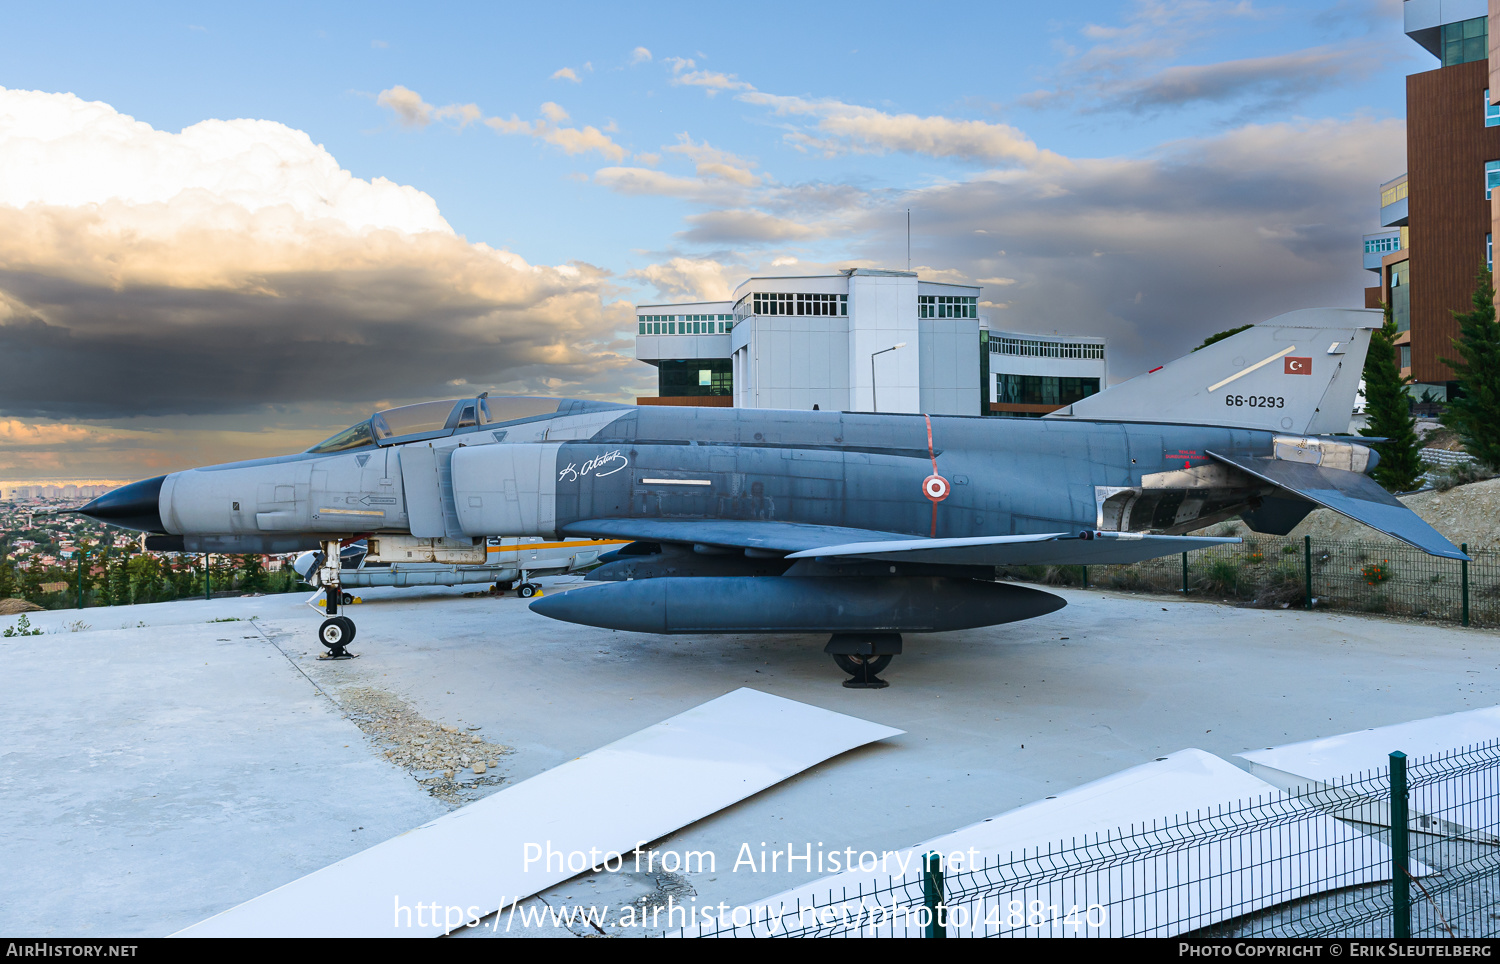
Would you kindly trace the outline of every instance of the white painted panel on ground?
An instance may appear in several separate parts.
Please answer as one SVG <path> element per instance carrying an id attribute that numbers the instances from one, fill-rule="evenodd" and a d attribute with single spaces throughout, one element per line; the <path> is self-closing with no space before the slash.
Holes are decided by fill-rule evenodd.
<path id="1" fill-rule="evenodd" d="M 638 844 L 657 839 L 843 752 L 903 731 L 743 687 L 543 773 L 181 931 L 177 936 L 268 936 L 291 937 L 434 936 L 577 875 L 608 852 L 627 853 Z M 419 925 L 416 903 L 459 909 L 459 920 L 443 912 Z M 545 859 L 548 847 L 562 858 Z"/>
<path id="2" fill-rule="evenodd" d="M 964 904 L 963 916 L 947 929 L 952 936 L 1172 936 L 1318 892 L 1389 879 L 1390 851 L 1384 844 L 1320 812 L 1283 826 L 1163 850 L 1159 856 L 1126 858 L 1132 850 L 1150 851 L 1150 842 L 1185 838 L 1194 832 L 1235 826 L 1235 820 L 1213 815 L 1257 800 L 1272 801 L 1285 798 L 1275 787 L 1202 750 L 1186 749 L 910 847 L 878 855 L 866 851 L 864 867 L 844 871 L 756 902 L 736 923 L 755 917 L 757 931 L 798 928 L 799 909 L 833 903 L 832 930 L 879 921 L 873 933 L 920 936 L 921 854 L 942 853 L 952 895 L 964 871 L 1041 853 L 1023 864 L 1037 882 Z M 904 879 L 910 882 L 904 891 L 868 899 L 860 897 Z M 910 909 L 871 916 L 876 904 Z M 1030 924 L 1032 907 L 1042 907 L 1041 925 Z M 1013 900 L 1021 902 L 1021 925 L 1011 915 Z M 1066 877 L 1059 869 L 1075 862 L 1080 872 Z M 803 911 L 803 926 L 816 917 Z M 1018 863 L 1005 876 L 1013 880 Z"/>
<path id="3" fill-rule="evenodd" d="M 1283 785 L 1289 781 L 1278 777 L 1277 771 L 1295 778 L 1325 783 L 1363 772 L 1387 771 L 1390 752 L 1401 751 L 1412 761 L 1500 740 L 1500 707 L 1489 707 L 1237 754 L 1251 764 L 1251 772 Z M 1480 830 L 1493 835 L 1500 824 L 1500 806 L 1490 785 L 1478 780 L 1461 778 L 1413 788 L 1409 807 L 1418 828 L 1425 819 L 1441 820 L 1451 825 L 1444 830 Z M 1374 818 L 1382 821 L 1384 808 Z"/>

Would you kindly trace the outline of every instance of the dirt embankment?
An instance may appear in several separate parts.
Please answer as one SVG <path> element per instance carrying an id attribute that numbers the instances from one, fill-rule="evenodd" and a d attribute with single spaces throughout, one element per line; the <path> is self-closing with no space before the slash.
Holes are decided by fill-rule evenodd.
<path id="1" fill-rule="evenodd" d="M 1456 545 L 1464 543 L 1477 547 L 1500 546 L 1500 477 L 1457 487 L 1442 492 L 1428 491 L 1400 497 L 1402 502 Z M 1311 535 L 1315 541 L 1347 541 L 1400 543 L 1370 528 L 1329 510 L 1320 509 L 1313 512 L 1291 532 L 1291 539 Z M 1203 532 L 1212 535 L 1244 533 L 1245 524 L 1237 519 L 1211 527 Z"/>

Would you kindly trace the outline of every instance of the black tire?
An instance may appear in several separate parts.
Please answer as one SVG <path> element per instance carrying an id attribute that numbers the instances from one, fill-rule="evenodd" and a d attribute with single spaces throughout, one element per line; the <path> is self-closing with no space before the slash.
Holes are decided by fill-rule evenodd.
<path id="1" fill-rule="evenodd" d="M 525 583 L 517 589 L 518 596 L 522 598 L 531 598 L 536 594 L 537 588 L 534 584 L 529 583 Z"/>
<path id="2" fill-rule="evenodd" d="M 868 663 L 868 674 L 875 677 L 888 666 L 893 659 L 892 655 L 863 656 L 857 655 L 834 654 L 833 658 L 840 669 L 852 677 L 860 678 L 864 676 Z"/>
<path id="3" fill-rule="evenodd" d="M 320 627 L 318 634 L 320 642 L 331 651 L 339 651 L 351 641 L 353 634 L 353 624 L 347 617 L 335 616 L 324 620 Z"/>
<path id="4" fill-rule="evenodd" d="M 352 605 L 354 601 L 354 598 L 352 594 L 347 592 L 342 592 L 340 596 L 340 601 L 341 605 Z"/>

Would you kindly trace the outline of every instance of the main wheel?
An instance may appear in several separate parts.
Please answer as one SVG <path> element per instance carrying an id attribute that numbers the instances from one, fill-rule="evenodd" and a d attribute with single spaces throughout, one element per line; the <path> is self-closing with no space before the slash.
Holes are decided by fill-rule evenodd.
<path id="1" fill-rule="evenodd" d="M 347 592 L 342 592 L 341 595 L 340 601 L 342 605 L 352 605 L 354 601 L 354 598 L 352 594 Z"/>
<path id="2" fill-rule="evenodd" d="M 517 590 L 518 595 L 522 598 L 531 598 L 536 594 L 537 588 L 533 583 L 524 583 Z"/>
<path id="3" fill-rule="evenodd" d="M 355 625 L 350 618 L 342 616 L 335 616 L 327 619 L 321 624 L 319 631 L 319 639 L 326 648 L 335 653 L 341 653 L 346 646 L 353 640 L 356 632 Z"/>
<path id="4" fill-rule="evenodd" d="M 887 667 L 893 659 L 892 654 L 871 656 L 838 654 L 833 654 L 833 658 L 840 669 L 851 676 L 863 678 L 866 672 L 872 677 L 877 675 Z"/>

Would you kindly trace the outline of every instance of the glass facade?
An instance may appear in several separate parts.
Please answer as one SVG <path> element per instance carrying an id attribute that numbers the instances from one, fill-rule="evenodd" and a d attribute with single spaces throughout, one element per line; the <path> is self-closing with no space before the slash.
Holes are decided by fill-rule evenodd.
<path id="1" fill-rule="evenodd" d="M 1052 405 L 1060 406 L 1069 404 L 1097 393 L 1100 386 L 1100 379 L 1094 378 L 1018 375 L 1000 373 L 995 376 L 997 385 L 997 402 L 1005 404 Z"/>
<path id="2" fill-rule="evenodd" d="M 1491 198 L 1491 192 L 1496 186 L 1500 186 L 1500 160 L 1494 160 L 1485 162 L 1485 197 L 1487 200 Z"/>
<path id="3" fill-rule="evenodd" d="M 662 360 L 658 364 L 659 395 L 663 397 L 722 395 L 732 395 L 732 360 L 726 359 L 716 359 Z"/>
<path id="4" fill-rule="evenodd" d="M 1445 67 L 1477 61 L 1487 60 L 1488 56 L 1487 33 L 1487 17 L 1480 17 L 1456 23 L 1444 24 L 1441 29 L 1442 62 Z"/>
<path id="5" fill-rule="evenodd" d="M 727 334 L 733 326 L 733 316 L 728 314 L 685 314 L 683 315 L 660 315 L 638 316 L 638 334 Z"/>
<path id="6" fill-rule="evenodd" d="M 1401 249 L 1401 236 L 1397 233 L 1389 236 L 1368 238 L 1365 239 L 1365 253 L 1370 254 L 1387 254 Z"/>
<path id="7" fill-rule="evenodd" d="M 1390 269 L 1390 288 L 1392 315 L 1398 333 L 1410 330 L 1409 261 L 1402 260 L 1392 265 Z"/>
<path id="8" fill-rule="evenodd" d="M 1485 127 L 1500 126 L 1500 105 L 1492 105 L 1490 102 L 1490 88 L 1485 88 L 1484 95 Z"/>
<path id="9" fill-rule="evenodd" d="M 977 298 L 950 296 L 918 296 L 918 318 L 977 318 Z"/>

